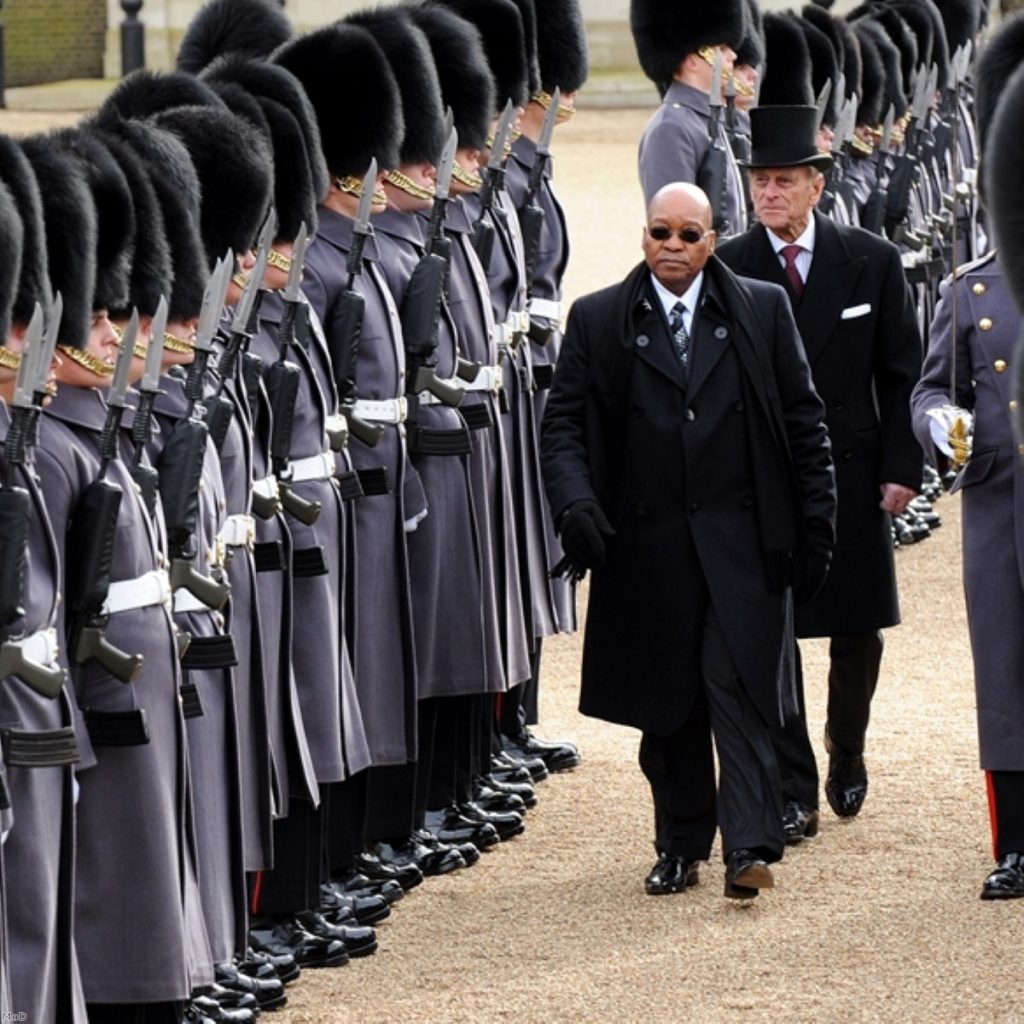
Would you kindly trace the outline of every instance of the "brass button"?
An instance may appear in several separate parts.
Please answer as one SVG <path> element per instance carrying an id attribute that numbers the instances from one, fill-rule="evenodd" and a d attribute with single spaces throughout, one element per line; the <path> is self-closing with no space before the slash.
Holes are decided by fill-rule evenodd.
<path id="1" fill-rule="evenodd" d="M 980 282 L 975 282 L 972 286 L 972 290 L 974 294 L 978 295 L 982 295 L 986 293 L 987 287 L 984 283 L 979 281 Z"/>
<path id="2" fill-rule="evenodd" d="M 1018 401 L 1015 399 L 1011 399 L 1008 404 L 1010 411 L 1016 411 L 1018 407 Z"/>
<path id="3" fill-rule="evenodd" d="M 1007 369 L 1007 364 L 1005 360 L 1001 359 L 997 359 L 993 364 L 994 368 L 997 373 L 1002 373 Z"/>
<path id="4" fill-rule="evenodd" d="M 1022 455 L 1024 455 L 1024 443 L 1022 443 L 1018 445 L 1018 453 Z"/>
<path id="5" fill-rule="evenodd" d="M 987 331 L 991 330 L 993 323 L 992 319 L 988 317 L 984 317 L 979 320 L 978 327 L 983 331 Z"/>

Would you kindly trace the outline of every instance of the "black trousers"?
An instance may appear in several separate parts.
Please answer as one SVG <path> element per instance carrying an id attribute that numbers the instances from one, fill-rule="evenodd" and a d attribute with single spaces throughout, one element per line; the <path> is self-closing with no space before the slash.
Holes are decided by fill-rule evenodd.
<path id="1" fill-rule="evenodd" d="M 785 845 L 779 812 L 781 792 L 769 724 L 765 722 L 742 686 L 714 611 L 709 609 L 702 642 L 702 687 L 683 726 L 670 735 L 642 734 L 639 763 L 651 786 L 655 812 L 656 845 L 659 851 L 680 855 L 689 860 L 708 860 L 717 825 L 721 830 L 724 857 L 735 849 L 749 848 L 770 863 L 780 859 Z M 711 742 L 712 736 L 718 753 L 720 772 L 717 799 Z"/>
<path id="2" fill-rule="evenodd" d="M 831 741 L 836 747 L 853 754 L 863 754 L 871 703 L 877 684 L 883 647 L 882 633 L 875 632 L 830 638 L 830 665 L 828 683 L 827 728 Z M 772 738 L 779 767 L 783 802 L 795 801 L 815 810 L 819 805 L 819 775 L 813 747 L 808 734 L 804 695 L 804 681 L 799 645 L 796 646 L 796 685 L 799 714 L 787 718 L 783 725 L 773 727 Z"/>
<path id="3" fill-rule="evenodd" d="M 329 803 L 326 818 L 326 853 L 327 873 L 330 878 L 338 877 L 354 864 L 355 857 L 366 848 L 366 828 L 367 772 L 363 771 L 341 782 L 329 784 Z"/>
<path id="4" fill-rule="evenodd" d="M 531 662 L 531 675 L 529 679 L 511 688 L 501 696 L 499 723 L 500 731 L 507 736 L 515 736 L 528 726 L 537 724 L 538 718 L 539 676 L 543 642 L 542 638 L 535 638 L 530 656 Z"/>
<path id="5" fill-rule="evenodd" d="M 329 812 L 325 804 L 327 787 L 320 786 L 321 805 L 316 809 L 307 799 L 291 796 L 288 817 L 273 821 L 274 869 L 257 872 L 250 878 L 250 910 L 253 918 L 291 914 L 319 906 L 324 854 L 324 821 Z"/>
<path id="6" fill-rule="evenodd" d="M 86 1007 L 89 1024 L 181 1024 L 185 1007 L 183 1002 L 172 1001 L 168 1002 L 133 1004 L 114 1004 L 88 1003 Z"/>
<path id="7" fill-rule="evenodd" d="M 490 695 L 476 694 L 438 698 L 434 757 L 427 795 L 427 807 L 432 810 L 438 810 L 456 803 L 463 803 L 472 799 L 474 776 L 482 772 L 482 751 L 489 736 L 492 702 Z"/>
<path id="8" fill-rule="evenodd" d="M 987 771 L 986 775 L 994 856 L 997 861 L 1008 853 L 1024 853 L 1024 771 Z"/>

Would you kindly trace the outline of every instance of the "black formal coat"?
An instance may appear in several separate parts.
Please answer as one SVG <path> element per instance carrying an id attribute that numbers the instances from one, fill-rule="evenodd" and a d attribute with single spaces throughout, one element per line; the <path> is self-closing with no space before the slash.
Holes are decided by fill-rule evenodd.
<path id="1" fill-rule="evenodd" d="M 606 561 L 593 572 L 585 635 L 580 709 L 583 713 L 664 735 L 683 725 L 700 685 L 701 639 L 709 604 L 715 608 L 743 686 L 768 722 L 780 718 L 779 664 L 787 641 L 786 606 L 802 539 L 815 534 L 831 539 L 835 503 L 831 462 L 822 411 L 784 293 L 774 286 L 739 280 L 713 256 L 706 267 L 703 303 L 694 325 L 692 360 L 687 384 L 645 265 L 638 266 L 624 282 L 580 299 L 572 308 L 543 423 L 541 452 L 545 486 L 556 521 L 575 500 L 596 499 L 617 532 L 608 540 Z"/>
<path id="2" fill-rule="evenodd" d="M 923 454 L 912 432 L 909 399 L 921 367 L 920 331 L 896 246 L 862 229 L 837 225 L 815 211 L 816 236 L 811 268 L 801 299 L 796 299 L 761 224 L 719 246 L 718 256 L 739 275 L 779 284 L 787 289 L 818 393 L 824 402 L 835 467 L 838 502 L 836 546 L 828 579 L 815 600 L 796 609 L 796 633 L 802 637 L 858 634 L 897 624 L 900 620 L 889 515 L 880 509 L 880 483 L 893 482 L 918 490 L 922 478 Z"/>

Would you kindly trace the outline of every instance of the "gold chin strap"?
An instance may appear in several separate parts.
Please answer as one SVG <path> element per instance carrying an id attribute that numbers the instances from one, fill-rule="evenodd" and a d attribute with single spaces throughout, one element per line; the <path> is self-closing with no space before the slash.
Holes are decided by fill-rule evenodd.
<path id="1" fill-rule="evenodd" d="M 697 50 L 697 54 L 709 65 L 713 67 L 715 62 L 716 47 L 704 45 Z"/>
<path id="2" fill-rule="evenodd" d="M 434 198 L 434 191 L 419 185 L 399 170 L 394 169 L 386 172 L 384 180 L 388 182 L 398 189 L 415 198 L 425 200 Z"/>
<path id="3" fill-rule="evenodd" d="M 267 265 L 275 268 L 285 273 L 290 273 L 292 266 L 292 261 L 291 257 L 282 253 L 275 249 L 271 248 L 267 257 Z"/>
<path id="4" fill-rule="evenodd" d="M 21 354 L 12 351 L 5 346 L 0 346 L 0 367 L 16 371 L 20 367 L 21 359 Z"/>
<path id="5" fill-rule="evenodd" d="M 551 94 L 545 91 L 541 91 L 532 98 L 534 102 L 538 103 L 545 111 L 549 109 L 553 98 Z M 558 119 L 563 122 L 569 120 L 576 112 L 575 106 L 570 106 L 560 103 L 557 108 L 558 112 Z"/>
<path id="6" fill-rule="evenodd" d="M 481 188 L 483 184 L 483 180 L 481 176 L 466 169 L 456 162 L 453 164 L 452 173 L 452 177 L 464 185 L 474 190 Z"/>
<path id="7" fill-rule="evenodd" d="M 332 183 L 338 190 L 358 198 L 362 196 L 362 179 L 350 175 L 343 177 L 336 177 Z M 372 200 L 374 205 L 383 206 L 387 205 L 387 197 L 382 187 L 374 189 Z"/>
<path id="8" fill-rule="evenodd" d="M 734 88 L 737 94 L 746 97 L 755 97 L 756 91 L 753 87 L 749 86 L 742 82 L 735 76 L 731 76 Z"/>
<path id="9" fill-rule="evenodd" d="M 104 379 L 112 376 L 114 372 L 114 365 L 106 363 L 86 351 L 62 344 L 57 346 L 62 354 L 96 376 Z"/>
<path id="10" fill-rule="evenodd" d="M 240 288 L 244 290 L 249 282 L 249 275 L 243 271 L 240 271 L 232 276 L 232 282 Z"/>
<path id="11" fill-rule="evenodd" d="M 166 331 L 163 340 L 164 348 L 168 351 L 185 355 L 192 354 L 195 349 L 194 341 L 190 339 L 183 339 Z"/>
<path id="12" fill-rule="evenodd" d="M 868 156 L 874 152 L 874 147 L 869 143 L 854 134 L 850 141 L 851 147 L 863 155 Z"/>
<path id="13" fill-rule="evenodd" d="M 146 355 L 146 348 L 136 341 L 133 347 L 133 357 L 145 360 Z M 119 344 L 123 343 L 124 336 L 123 331 L 117 324 L 111 321 L 111 327 L 117 337 Z"/>

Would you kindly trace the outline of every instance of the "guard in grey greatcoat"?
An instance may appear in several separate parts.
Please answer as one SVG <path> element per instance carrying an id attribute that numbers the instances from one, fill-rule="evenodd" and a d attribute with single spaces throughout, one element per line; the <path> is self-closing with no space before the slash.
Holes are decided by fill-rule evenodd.
<path id="1" fill-rule="evenodd" d="M 733 0 L 707 5 L 682 5 L 672 0 L 632 0 L 630 11 L 631 28 L 641 66 L 661 94 L 663 103 L 647 123 L 639 144 L 639 175 L 645 203 L 665 184 L 679 180 L 706 186 L 705 161 L 712 145 L 709 135 L 711 112 L 709 99 L 715 50 L 723 57 L 723 84 L 733 68 L 735 49 L 743 39 L 746 23 L 742 0 Z M 742 181 L 723 126 L 719 125 L 717 145 L 724 148 L 726 156 L 724 220 L 720 233 L 735 234 L 747 227 Z"/>
<path id="2" fill-rule="evenodd" d="M 135 679 L 127 685 L 90 659 L 74 669 L 76 697 L 88 727 L 96 759 L 95 766 L 79 772 L 76 940 L 90 1020 L 103 1021 L 125 1009 L 124 1004 L 145 1005 L 146 1019 L 176 1021 L 194 985 L 209 984 L 212 974 L 194 879 L 194 850 L 187 832 L 187 779 L 184 726 L 180 708 L 177 645 L 169 607 L 169 591 L 154 527 L 125 467 L 115 458 L 106 476 L 122 490 L 108 596 L 106 638 L 112 645 L 145 658 Z M 75 527 L 78 499 L 99 474 L 98 436 L 106 417 L 104 404 L 93 387 L 105 384 L 118 340 L 103 311 L 98 312 L 91 332 L 96 218 L 87 182 L 71 156 L 57 153 L 50 142 L 36 138 L 22 143 L 40 181 L 46 219 L 51 282 L 65 300 L 60 340 L 64 361 L 59 373 L 60 391 L 41 421 L 37 464 L 41 486 L 52 520 Z M 70 591 L 80 566 L 81 544 L 69 545 L 66 531 L 56 538 Z M 73 624 L 65 601 L 64 636 Z M 73 251 L 74 263 L 63 257 Z"/>
<path id="3" fill-rule="evenodd" d="M 0 968 L 0 1002 L 8 979 L 13 993 L 4 1009 L 18 1008 L 44 1024 L 85 1021 L 85 1008 L 73 937 L 74 822 L 71 763 L 87 764 L 91 751 L 79 751 L 75 736 L 72 699 L 64 688 L 52 699 L 39 694 L 23 679 L 13 675 L 0 682 L 0 724 L 7 736 L 20 742 L 17 755 L 9 738 L 3 759 L 3 785 L 12 822 L 3 826 L 2 873 L 6 904 L 4 953 L 11 969 Z M 18 144 L 6 136 L 0 136 L 0 179 L 4 184 L 1 204 L 4 246 L 0 302 L 0 333 L 5 343 L 0 355 L 3 400 L 10 402 L 24 334 L 37 302 L 44 307 L 49 297 L 44 229 L 40 196 L 33 172 Z M 18 638 L 34 650 L 30 657 L 41 664 L 59 664 L 46 653 L 60 654 L 60 668 L 68 667 L 57 633 L 61 571 L 54 534 L 31 463 L 16 469 L 4 466 L 3 483 L 27 489 L 31 503 L 23 589 L 18 598 L 24 612 L 17 621 L 5 625 L 5 639 Z M 7 408 L 0 404 L 0 444 L 6 437 L 11 418 Z M 32 749 L 33 742 L 55 740 L 48 759 Z"/>

